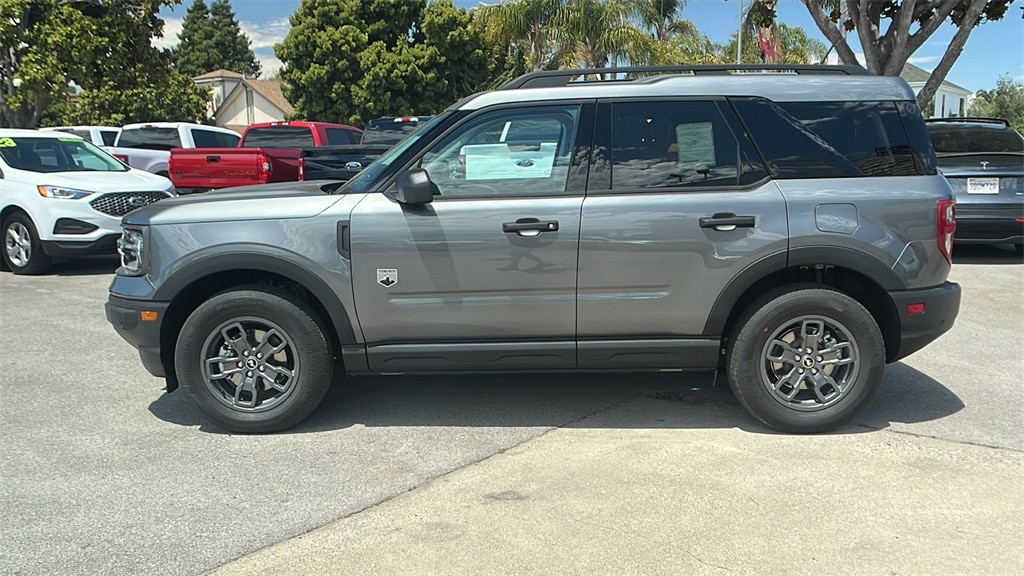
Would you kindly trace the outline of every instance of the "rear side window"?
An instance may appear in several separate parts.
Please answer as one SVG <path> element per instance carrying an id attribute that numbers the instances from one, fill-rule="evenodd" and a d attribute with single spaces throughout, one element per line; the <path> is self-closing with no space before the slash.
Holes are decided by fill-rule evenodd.
<path id="1" fill-rule="evenodd" d="M 176 128 L 154 127 L 145 127 L 136 129 L 127 129 L 122 131 L 118 143 L 118 147 L 168 151 L 172 148 L 181 147 L 180 139 Z"/>
<path id="2" fill-rule="evenodd" d="M 693 188 L 735 186 L 761 178 L 748 169 L 752 166 L 715 101 L 667 101 L 663 102 L 617 102 L 612 104 L 612 189 L 616 191 L 676 187 Z"/>
<path id="3" fill-rule="evenodd" d="M 241 137 L 233 135 L 208 130 L 196 129 L 191 129 L 191 134 L 196 147 L 235 147 Z"/>
<path id="4" fill-rule="evenodd" d="M 338 128 L 326 128 L 325 131 L 328 145 L 346 145 L 355 143 L 359 140 L 353 140 L 349 130 Z"/>
<path id="5" fill-rule="evenodd" d="M 891 102 L 789 102 L 776 104 L 762 99 L 734 99 L 733 103 L 745 122 L 768 165 L 769 169 L 776 178 L 815 178 L 916 175 L 921 173 L 895 103 Z"/>
<path id="6" fill-rule="evenodd" d="M 315 146 L 311 129 L 307 127 L 291 126 L 271 126 L 251 129 L 245 134 L 243 146 L 248 147 L 295 148 L 311 148 Z"/>
<path id="7" fill-rule="evenodd" d="M 112 131 L 106 130 L 100 132 L 103 143 L 103 145 L 108 146 L 113 146 L 116 140 L 118 133 L 117 131 Z"/>

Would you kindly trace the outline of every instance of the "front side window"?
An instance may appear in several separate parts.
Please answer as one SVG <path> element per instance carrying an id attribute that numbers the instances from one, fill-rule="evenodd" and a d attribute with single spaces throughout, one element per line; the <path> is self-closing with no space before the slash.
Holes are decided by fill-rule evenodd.
<path id="1" fill-rule="evenodd" d="M 33 138 L 17 137 L 15 138 L 0 138 L 0 155 L 8 166 L 16 169 L 41 173 L 94 171 L 123 172 L 129 169 L 124 165 L 92 144 L 76 138 Z"/>
<path id="2" fill-rule="evenodd" d="M 482 114 L 468 121 L 424 153 L 421 164 L 438 188 L 441 197 L 484 197 L 557 195 L 565 192 L 580 112 L 578 104 L 497 110 Z"/>
<path id="3" fill-rule="evenodd" d="M 612 103 L 612 190 L 633 190 L 682 187 L 689 188 L 736 186 L 749 180 L 741 177 L 749 163 L 740 145 L 714 101 L 665 101 Z"/>

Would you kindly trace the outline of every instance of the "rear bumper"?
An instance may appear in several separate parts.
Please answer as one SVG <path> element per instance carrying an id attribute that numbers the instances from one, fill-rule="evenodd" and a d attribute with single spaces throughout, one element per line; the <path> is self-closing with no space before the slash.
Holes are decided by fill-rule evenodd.
<path id="1" fill-rule="evenodd" d="M 921 349 L 949 330 L 953 325 L 958 314 L 962 289 L 957 283 L 948 282 L 934 288 L 888 292 L 896 307 L 900 322 L 901 339 L 897 355 L 890 361 L 895 362 Z M 913 314 L 908 311 L 908 306 L 922 304 L 924 312 Z"/>
<path id="2" fill-rule="evenodd" d="M 1024 243 L 1024 201 L 1014 204 L 957 204 L 956 209 L 957 228 L 954 237 L 956 243 L 973 244 L 981 244 Z"/>

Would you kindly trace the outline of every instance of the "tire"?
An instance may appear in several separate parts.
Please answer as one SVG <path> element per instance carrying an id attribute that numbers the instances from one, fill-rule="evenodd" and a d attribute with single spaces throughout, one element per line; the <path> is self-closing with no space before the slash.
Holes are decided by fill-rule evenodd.
<path id="1" fill-rule="evenodd" d="M 305 306 L 288 293 L 267 287 L 247 287 L 218 294 L 203 303 L 187 318 L 177 339 L 174 361 L 180 385 L 190 405 L 221 428 L 236 433 L 269 433 L 283 431 L 301 422 L 320 404 L 331 383 L 333 368 L 333 353 L 325 331 Z"/>
<path id="2" fill-rule="evenodd" d="M 16 274 L 25 275 L 41 274 L 49 270 L 52 263 L 52 258 L 43 252 L 36 228 L 29 217 L 22 213 L 14 213 L 4 220 L 0 234 L 3 243 L 0 254 L 6 267 Z"/>
<path id="3" fill-rule="evenodd" d="M 794 433 L 818 433 L 832 430 L 849 421 L 867 404 L 880 384 L 884 372 L 885 358 L 884 340 L 873 317 L 861 304 L 843 293 L 821 287 L 785 289 L 768 294 L 751 305 L 738 321 L 727 352 L 726 364 L 730 385 L 740 403 L 757 419 L 776 430 Z"/>

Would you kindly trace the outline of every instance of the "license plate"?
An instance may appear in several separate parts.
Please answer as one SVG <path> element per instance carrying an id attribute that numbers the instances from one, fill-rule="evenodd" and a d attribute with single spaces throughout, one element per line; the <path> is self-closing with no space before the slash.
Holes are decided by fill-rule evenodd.
<path id="1" fill-rule="evenodd" d="M 967 178 L 967 194 L 999 194 L 999 178 L 991 177 L 985 178 Z"/>

